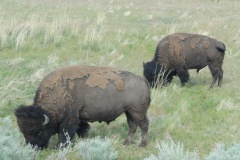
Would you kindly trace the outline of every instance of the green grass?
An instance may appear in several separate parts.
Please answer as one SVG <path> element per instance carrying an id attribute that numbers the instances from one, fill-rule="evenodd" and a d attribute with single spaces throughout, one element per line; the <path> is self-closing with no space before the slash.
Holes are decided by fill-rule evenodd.
<path id="1" fill-rule="evenodd" d="M 163 37 L 174 32 L 185 32 L 198 33 L 217 38 L 226 44 L 227 50 L 223 66 L 224 74 L 223 84 L 221 88 L 216 87 L 208 91 L 211 81 L 211 76 L 208 68 L 203 69 L 198 74 L 194 71 L 190 71 L 190 82 L 184 87 L 180 87 L 179 79 L 175 77 L 172 83 L 168 86 L 152 90 L 152 102 L 148 112 L 150 122 L 149 131 L 149 145 L 145 148 L 137 148 L 141 135 L 138 129 L 132 146 L 124 146 L 123 141 L 127 134 L 127 124 L 124 114 L 109 125 L 97 123 L 91 123 L 90 138 L 98 136 L 103 137 L 117 137 L 115 146 L 120 159 L 143 159 L 157 153 L 156 142 L 170 138 L 177 142 L 182 142 L 185 147 L 191 151 L 197 150 L 201 157 L 206 157 L 219 142 L 228 145 L 240 142 L 240 117 L 240 77 L 239 73 L 240 47 L 239 13 L 240 7 L 240 2 L 236 0 L 229 1 L 225 0 L 216 1 L 210 0 L 185 0 L 181 2 L 174 0 L 166 0 L 160 1 L 154 0 L 142 1 L 132 0 L 112 1 L 108 0 L 100 1 L 81 1 L 75 0 L 65 1 L 61 0 L 55 1 L 0 0 L 0 81 L 0 117 L 11 116 L 15 123 L 14 110 L 18 105 L 32 103 L 36 89 L 43 78 L 54 69 L 71 64 L 82 64 L 102 66 L 110 66 L 142 75 L 142 63 L 151 60 L 158 42 Z M 45 159 L 57 150 L 48 149 L 40 152 L 38 159 Z M 56 143 L 56 136 L 51 140 L 50 147 Z M 74 153 L 70 153 L 70 157 L 74 157 Z"/>

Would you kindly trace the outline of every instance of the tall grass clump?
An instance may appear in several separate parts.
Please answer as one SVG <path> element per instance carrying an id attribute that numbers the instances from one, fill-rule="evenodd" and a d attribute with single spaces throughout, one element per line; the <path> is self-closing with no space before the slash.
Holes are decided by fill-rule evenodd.
<path id="1" fill-rule="evenodd" d="M 85 49 L 89 49 L 94 51 L 98 51 L 100 49 L 101 43 L 103 39 L 104 33 L 105 35 L 105 30 L 104 26 L 93 25 L 86 29 L 86 32 L 83 44 L 83 48 Z"/>
<path id="2" fill-rule="evenodd" d="M 106 31 L 104 26 L 102 25 L 92 25 L 94 26 L 90 26 L 86 29 L 85 34 L 84 41 L 80 43 L 83 43 L 81 44 L 83 49 L 95 51 L 99 51 L 101 49 L 102 41 Z"/>
<path id="3" fill-rule="evenodd" d="M 74 36 L 76 36 L 78 35 L 80 31 L 80 27 L 82 22 L 73 18 L 71 18 L 71 14 L 69 13 L 64 13 L 64 15 L 60 17 L 55 15 L 54 14 L 54 19 L 53 21 L 49 23 L 45 22 L 48 20 L 41 22 L 43 24 L 39 24 L 43 27 L 44 31 L 44 45 L 47 45 L 48 43 L 52 43 L 56 45 L 57 47 L 61 46 L 64 41 Z"/>
<path id="4" fill-rule="evenodd" d="M 152 155 L 144 160 L 200 160 L 199 154 L 196 151 L 192 152 L 191 152 L 184 150 L 184 147 L 182 143 L 177 143 L 177 144 L 172 140 L 171 139 L 169 140 L 161 141 L 157 143 L 158 155 Z"/>
<path id="5" fill-rule="evenodd" d="M 29 40 L 30 36 L 30 30 L 29 26 L 25 24 L 23 24 L 17 25 L 16 23 L 14 27 L 14 22 L 8 22 L 5 24 L 0 24 L 1 29 L 2 28 L 0 32 L 0 37 L 1 49 L 6 48 L 13 48 L 17 50 L 19 50 L 23 48 L 28 40 Z M 12 21 L 14 21 L 13 19 Z M 4 23 L 3 21 L 2 23 Z"/>
<path id="6" fill-rule="evenodd" d="M 83 42 L 79 42 L 82 44 L 83 48 L 84 49 L 96 51 L 99 51 L 103 42 L 104 35 L 106 34 L 106 28 L 104 24 L 105 20 L 105 13 L 98 13 L 96 20 L 96 23 L 91 25 L 85 30 L 85 34 Z"/>
<path id="7" fill-rule="evenodd" d="M 8 116 L 9 117 L 1 118 L 0 119 L 0 159 L 3 160 L 31 160 L 35 159 L 38 153 L 38 152 L 29 145 L 25 145 L 25 141 L 24 143 L 22 136 L 20 134 L 19 130 L 14 126 L 13 125 L 11 118 Z"/>
<path id="8" fill-rule="evenodd" d="M 24 73 L 20 72 L 12 77 L 10 74 L 10 73 L 5 74 L 3 70 L 2 70 L 0 74 L 1 78 L 0 79 L 1 80 L 0 87 L 0 108 L 6 107 L 7 104 L 15 101 L 18 99 L 24 99 L 26 98 L 25 94 L 26 90 L 21 89 L 25 86 L 27 78 L 24 77 L 18 78 Z M 0 114 L 1 116 L 1 111 Z"/>
<path id="9" fill-rule="evenodd" d="M 81 29 L 79 26 L 83 23 L 81 20 L 77 20 L 72 17 L 71 13 L 67 12 L 60 14 L 56 11 L 53 15 L 41 14 L 33 14 L 19 15 L 23 17 L 17 18 L 13 17 L 9 19 L 4 19 L 0 24 L 1 31 L 0 32 L 0 49 L 12 48 L 17 50 L 21 50 L 29 44 L 48 46 L 49 44 L 53 44 L 57 47 L 60 47 L 64 42 L 70 38 L 78 35 Z M 2 18 L 0 14 L 0 20 Z M 52 18 L 52 20 L 48 20 Z M 13 14 L 15 13 L 10 13 Z"/>

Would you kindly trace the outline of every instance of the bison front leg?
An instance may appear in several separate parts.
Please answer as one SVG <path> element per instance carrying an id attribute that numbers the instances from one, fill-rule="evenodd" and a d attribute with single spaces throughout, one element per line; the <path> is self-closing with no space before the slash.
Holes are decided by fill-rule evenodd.
<path id="1" fill-rule="evenodd" d="M 75 134 L 78 127 L 77 122 L 75 123 L 69 123 L 72 121 L 70 120 L 71 121 L 66 121 L 61 124 L 59 128 L 58 139 L 57 147 L 59 148 L 64 147 L 68 145 L 69 145 Z"/>
<path id="2" fill-rule="evenodd" d="M 134 119 L 130 113 L 126 112 L 127 122 L 128 122 L 129 130 L 127 138 L 125 140 L 124 145 L 128 145 L 131 144 L 132 139 L 134 134 L 135 133 L 137 128 L 137 124 L 134 120 Z"/>
<path id="3" fill-rule="evenodd" d="M 189 73 L 187 69 L 177 69 L 177 71 L 176 71 L 179 78 L 181 82 L 181 86 L 185 86 L 185 82 L 186 84 L 189 80 Z"/>
<path id="4" fill-rule="evenodd" d="M 77 125 L 80 127 L 76 130 L 76 134 L 77 133 L 79 137 L 83 138 L 88 137 L 88 132 L 90 128 L 90 125 L 88 123 L 84 122 L 81 122 Z"/>

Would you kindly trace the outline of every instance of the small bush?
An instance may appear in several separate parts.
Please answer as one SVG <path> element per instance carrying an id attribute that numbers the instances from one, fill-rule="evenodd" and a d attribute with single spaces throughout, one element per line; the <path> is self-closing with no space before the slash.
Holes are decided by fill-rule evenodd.
<path id="1" fill-rule="evenodd" d="M 111 143 L 110 139 L 106 138 L 104 139 L 100 139 L 98 136 L 97 138 L 81 141 L 74 147 L 77 149 L 77 153 L 82 159 L 87 160 L 115 160 L 118 158 L 118 154 L 114 149 L 114 148 Z"/>
<path id="2" fill-rule="evenodd" d="M 198 160 L 200 159 L 198 153 L 196 152 L 192 152 L 184 151 L 184 148 L 182 143 L 175 143 L 171 140 L 166 140 L 168 141 L 162 141 L 157 143 L 158 152 L 158 156 L 152 155 L 150 157 L 143 159 L 146 160 Z"/>
<path id="3" fill-rule="evenodd" d="M 73 159 L 94 160 L 116 160 L 118 157 L 118 153 L 115 151 L 110 139 L 106 138 L 104 139 L 100 139 L 99 137 L 92 139 L 80 140 L 73 148 L 71 143 L 70 138 L 67 138 L 67 146 L 60 149 L 56 152 L 47 157 L 47 160 L 60 160 Z"/>
<path id="4" fill-rule="evenodd" d="M 218 144 L 216 148 L 208 155 L 209 156 L 204 159 L 207 160 L 239 160 L 240 158 L 240 144 L 235 144 L 235 145 L 231 147 L 226 150 L 224 144 Z"/>
<path id="5" fill-rule="evenodd" d="M 11 118 L 8 116 L 9 117 L 1 118 L 0 119 L 0 159 L 3 160 L 31 160 L 35 159 L 37 155 L 37 151 L 34 149 L 29 145 L 25 145 L 25 141 L 24 143 L 22 136 L 20 134 L 19 130 L 15 127 L 13 126 Z"/>
<path id="6" fill-rule="evenodd" d="M 60 147 L 58 151 L 59 152 L 54 153 L 54 152 L 49 156 L 45 159 L 48 160 L 65 160 L 69 159 L 67 158 L 70 153 L 74 152 L 74 148 L 72 148 L 72 147 L 69 135 L 68 134 L 67 132 L 65 135 L 67 137 L 67 141 L 64 145 L 63 143 L 62 146 L 66 145 L 68 145 L 64 147 Z"/>

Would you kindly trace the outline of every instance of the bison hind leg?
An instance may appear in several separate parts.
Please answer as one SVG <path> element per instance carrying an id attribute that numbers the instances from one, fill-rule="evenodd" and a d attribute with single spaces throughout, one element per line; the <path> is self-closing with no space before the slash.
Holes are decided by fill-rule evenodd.
<path id="1" fill-rule="evenodd" d="M 78 124 L 79 128 L 76 130 L 76 134 L 77 133 L 79 137 L 83 138 L 88 137 L 88 132 L 90 128 L 90 125 L 88 123 L 84 122 L 80 122 L 79 126 Z"/>
<path id="2" fill-rule="evenodd" d="M 212 76 L 212 82 L 209 88 L 210 89 L 213 87 L 217 80 L 218 80 L 218 86 L 221 87 L 222 83 L 223 74 L 223 70 L 219 67 L 215 67 L 214 65 L 209 65 L 209 68 L 211 72 Z"/>
<path id="3" fill-rule="evenodd" d="M 134 119 L 132 115 L 128 112 L 126 112 L 127 122 L 128 122 L 129 130 L 127 138 L 125 140 L 124 145 L 128 145 L 131 144 L 132 139 L 134 134 L 136 131 L 138 125 L 136 121 Z"/>
<path id="4" fill-rule="evenodd" d="M 145 147 L 147 144 L 147 138 L 148 128 L 149 122 L 146 116 L 140 116 L 144 118 L 139 119 L 138 116 L 132 116 L 134 115 L 128 112 L 126 112 L 127 119 L 129 127 L 129 130 L 127 138 L 125 140 L 124 144 L 127 145 L 131 143 L 134 133 L 136 132 L 137 126 L 139 126 L 142 132 L 142 138 L 139 146 L 141 147 Z"/>
<path id="5" fill-rule="evenodd" d="M 221 69 L 220 68 L 218 79 L 218 86 L 221 87 L 222 85 L 223 74 L 223 70 Z"/>
<path id="6" fill-rule="evenodd" d="M 146 147 L 147 143 L 147 138 L 148 128 L 149 122 L 147 117 L 144 118 L 144 119 L 140 121 L 139 125 L 142 132 L 142 138 L 141 142 L 139 146 L 142 147 Z"/>

